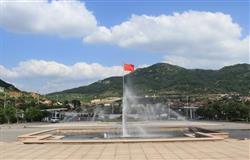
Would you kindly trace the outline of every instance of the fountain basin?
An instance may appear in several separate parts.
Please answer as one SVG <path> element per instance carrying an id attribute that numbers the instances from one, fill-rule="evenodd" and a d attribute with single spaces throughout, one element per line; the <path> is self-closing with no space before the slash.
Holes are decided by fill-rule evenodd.
<path id="1" fill-rule="evenodd" d="M 46 130 L 39 132 L 23 135 L 18 137 L 19 140 L 26 144 L 32 144 L 55 143 L 98 143 L 125 143 L 156 142 L 169 142 L 184 141 L 182 142 L 189 141 L 209 141 L 222 140 L 226 137 L 220 136 L 219 137 L 219 133 L 213 134 L 215 132 L 208 132 L 204 133 L 198 129 L 197 133 L 193 133 L 189 132 L 189 127 L 177 126 L 173 127 L 165 126 L 151 126 L 145 127 L 147 131 L 148 135 L 144 135 L 138 134 L 136 137 L 136 133 L 131 133 L 135 136 L 131 137 L 123 137 L 121 131 L 121 127 L 115 126 L 117 127 L 97 126 L 87 126 L 85 127 L 68 127 L 58 128 L 50 130 Z"/>
<path id="2" fill-rule="evenodd" d="M 68 130 L 64 130 L 62 129 L 56 130 L 52 133 L 51 134 L 59 136 L 64 136 L 63 139 L 69 140 L 73 140 L 92 139 L 128 139 L 126 138 L 133 139 L 143 139 L 148 138 L 146 139 L 153 138 L 170 138 L 185 137 L 184 133 L 188 133 L 188 128 L 147 128 L 147 133 L 143 134 L 132 128 L 130 129 L 131 131 L 128 136 L 124 136 L 120 130 L 121 129 L 109 128 L 111 129 L 97 130 L 86 130 L 82 129 Z"/>

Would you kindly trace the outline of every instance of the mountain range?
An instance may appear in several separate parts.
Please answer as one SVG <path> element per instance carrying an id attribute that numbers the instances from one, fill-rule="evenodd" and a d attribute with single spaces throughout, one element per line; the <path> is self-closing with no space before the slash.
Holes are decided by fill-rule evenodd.
<path id="1" fill-rule="evenodd" d="M 210 94 L 231 93 L 235 93 L 245 95 L 250 95 L 250 64 L 238 64 L 224 67 L 218 70 L 194 69 L 188 69 L 174 65 L 166 63 L 159 63 L 143 68 L 139 68 L 134 71 L 124 76 L 125 84 L 141 95 L 155 95 L 178 94 Z M 118 96 L 122 96 L 123 86 L 123 77 L 110 77 L 93 83 L 89 85 L 79 87 L 49 94 L 47 95 L 50 97 L 69 97 L 79 99 L 89 100 L 95 98 L 101 98 Z"/>

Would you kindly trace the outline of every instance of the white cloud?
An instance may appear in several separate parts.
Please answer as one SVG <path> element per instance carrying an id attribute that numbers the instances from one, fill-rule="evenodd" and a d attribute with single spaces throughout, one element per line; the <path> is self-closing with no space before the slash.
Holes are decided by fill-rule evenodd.
<path id="1" fill-rule="evenodd" d="M 189 12 L 177 13 L 171 15 L 149 16 L 145 15 L 137 16 L 139 15 L 134 15 L 127 21 L 109 28 L 101 27 L 94 33 L 84 38 L 84 41 L 88 43 L 105 43 L 114 44 L 126 48 L 133 48 L 166 54 L 166 61 L 187 67 L 219 68 L 224 64 L 229 64 L 243 62 L 248 62 L 249 58 L 249 37 L 242 38 L 240 26 L 232 20 L 231 16 L 218 12 L 214 13 L 210 12 L 187 11 Z"/>
<path id="2" fill-rule="evenodd" d="M 148 64 L 142 64 L 136 67 L 137 68 L 145 68 L 151 66 Z"/>
<path id="3" fill-rule="evenodd" d="M 0 77 L 8 81 L 13 82 L 13 80 L 17 84 L 22 84 L 21 89 L 31 91 L 36 91 L 39 87 L 39 91 L 44 93 L 66 89 L 83 85 L 94 81 L 112 76 L 119 76 L 123 74 L 122 66 L 113 66 L 109 67 L 100 65 L 101 64 L 95 63 L 90 64 L 83 62 L 79 62 L 72 65 L 67 65 L 53 61 L 35 60 L 30 60 L 28 61 L 20 62 L 18 66 L 11 68 L 7 68 L 0 65 Z"/>
<path id="4" fill-rule="evenodd" d="M 30 1 L 16 0 L 6 1 L 8 0 L 0 0 L 0 26 L 8 30 L 16 32 L 27 33 L 32 33 L 47 34 L 56 35 L 64 37 L 66 36 L 81 37 L 85 36 L 91 33 L 97 29 L 97 22 L 95 17 L 91 12 L 87 10 L 84 3 L 76 0 L 66 0 L 56 1 L 54 0 L 50 2 L 47 0 L 34 0 Z"/>
<path id="5" fill-rule="evenodd" d="M 87 43 L 99 43 L 114 44 L 124 48 L 130 48 L 148 51 L 154 53 L 161 53 L 165 54 L 163 61 L 190 68 L 219 68 L 225 65 L 244 62 L 249 63 L 249 36 L 243 38 L 241 28 L 231 17 L 232 16 L 219 12 L 212 12 L 190 11 L 168 15 L 151 16 L 145 15 L 132 15 L 130 19 L 114 26 L 109 28 L 103 26 L 99 26 L 95 17 L 92 12 L 88 10 L 83 2 L 75 0 L 54 0 L 50 1 L 46 0 L 27 1 L 19 0 L 0 0 L 0 27 L 4 28 L 9 31 L 25 33 L 32 33 L 54 35 L 65 37 L 81 37 Z M 55 68 L 49 73 L 43 73 L 49 75 L 57 72 L 60 74 L 68 72 L 67 69 L 62 67 L 62 69 Z M 77 68 L 82 68 L 83 64 L 74 66 Z M 15 73 L 7 73 L 13 76 L 15 76 Z"/>

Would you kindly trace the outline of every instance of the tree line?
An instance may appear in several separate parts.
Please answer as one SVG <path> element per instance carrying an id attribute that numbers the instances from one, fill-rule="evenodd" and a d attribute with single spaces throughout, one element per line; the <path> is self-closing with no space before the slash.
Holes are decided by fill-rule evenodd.
<path id="1" fill-rule="evenodd" d="M 40 109 L 33 107 L 28 107 L 24 110 L 20 109 L 10 105 L 6 105 L 5 107 L 0 107 L 0 123 L 8 123 L 25 122 L 38 122 L 42 121 L 43 118 L 48 116 L 49 114 L 49 113 L 45 111 L 41 111 Z"/>
<path id="2" fill-rule="evenodd" d="M 198 108 L 196 112 L 196 114 L 204 119 L 211 120 L 216 120 L 235 121 L 244 121 L 249 122 L 250 118 L 250 101 L 244 101 L 239 99 L 233 98 L 232 99 L 220 100 L 213 101 L 209 101 L 206 106 Z"/>
<path id="3" fill-rule="evenodd" d="M 44 109 L 52 108 L 56 108 L 53 106 L 49 106 L 41 104 L 40 104 L 38 100 L 30 96 L 21 96 L 17 98 L 9 97 L 9 96 L 4 100 L 2 97 L 0 100 L 0 124 L 7 123 L 26 122 L 38 122 L 42 121 L 43 118 L 49 116 L 49 114 L 46 110 L 45 112 Z"/>

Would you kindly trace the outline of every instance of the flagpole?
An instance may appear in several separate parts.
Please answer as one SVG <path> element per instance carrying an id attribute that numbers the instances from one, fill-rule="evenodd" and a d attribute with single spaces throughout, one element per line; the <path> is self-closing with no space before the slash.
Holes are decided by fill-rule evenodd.
<path id="1" fill-rule="evenodd" d="M 124 88 L 125 88 L 124 85 L 124 76 L 125 72 L 123 67 L 123 90 L 122 105 L 122 135 L 125 136 L 125 124 L 126 126 L 125 122 L 126 124 L 125 119 L 125 114 L 124 99 L 124 93 L 125 95 L 124 91 L 125 93 Z M 124 63 L 123 66 L 124 68 Z"/>
<path id="2" fill-rule="evenodd" d="M 123 79 L 123 85 L 122 83 L 123 87 L 123 95 L 124 93 L 124 72 L 125 74 L 124 69 L 124 64 L 126 63 L 122 63 L 123 73 L 123 77 L 122 75 Z"/>
<path id="3" fill-rule="evenodd" d="M 123 87 L 122 86 L 123 89 L 123 98 L 124 96 L 124 74 L 125 76 L 124 65 L 125 63 L 122 64 L 123 70 L 123 77 L 122 75 L 123 83 L 122 81 L 123 85 L 122 83 Z"/>
<path id="4" fill-rule="evenodd" d="M 124 64 L 123 67 L 123 91 L 122 106 L 122 133 L 123 137 L 127 137 L 128 136 L 127 125 L 127 107 L 128 107 L 126 94 L 128 93 L 126 93 L 125 78 L 125 74 L 126 72 L 124 71 L 130 71 L 130 72 L 134 71 L 134 65 L 129 64 Z M 127 66 L 129 65 L 129 67 Z"/>

